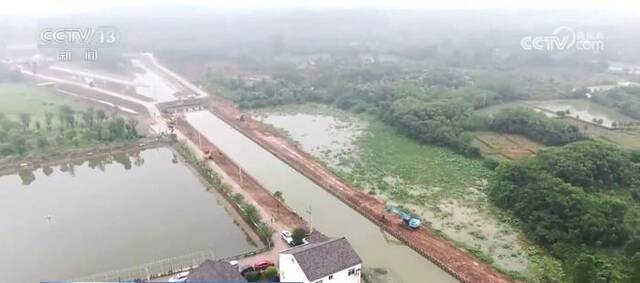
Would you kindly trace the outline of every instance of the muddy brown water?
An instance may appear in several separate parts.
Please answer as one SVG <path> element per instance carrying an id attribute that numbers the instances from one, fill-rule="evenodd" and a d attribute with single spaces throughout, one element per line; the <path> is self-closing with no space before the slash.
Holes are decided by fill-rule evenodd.
<path id="1" fill-rule="evenodd" d="M 411 249 L 399 243 L 393 239 L 389 240 L 378 227 L 335 197 L 246 137 L 209 112 L 203 111 L 187 113 L 186 118 L 189 123 L 210 140 L 271 192 L 282 191 L 286 203 L 315 227 L 328 236 L 345 236 L 363 259 L 365 266 L 385 268 L 389 273 L 388 282 L 458 282 L 453 277 Z"/>
<path id="2" fill-rule="evenodd" d="M 174 153 L 166 147 L 146 150 L 132 155 L 121 154 L 51 167 L 40 168 L 32 172 L 23 171 L 18 174 L 0 176 L 0 259 L 0 272 L 4 282 L 31 282 L 62 280 L 130 267 L 205 250 L 213 250 L 218 257 L 230 256 L 253 250 L 254 246 L 220 202 L 219 196 L 206 192 L 202 183 L 184 164 L 172 162 Z"/>

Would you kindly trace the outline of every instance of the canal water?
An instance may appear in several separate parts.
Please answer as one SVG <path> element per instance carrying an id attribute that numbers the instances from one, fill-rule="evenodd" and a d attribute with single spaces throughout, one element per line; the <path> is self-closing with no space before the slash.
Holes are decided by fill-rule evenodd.
<path id="1" fill-rule="evenodd" d="M 256 248 L 222 205 L 219 196 L 206 192 L 203 184 L 185 165 L 174 161 L 173 152 L 166 148 L 157 148 L 131 154 L 122 154 L 52 167 L 41 168 L 32 172 L 24 171 L 19 174 L 0 176 L 0 273 L 4 282 L 33 282 L 71 279 L 97 273 L 121 269 L 206 250 L 213 250 L 216 256 L 221 257 L 239 254 Z"/>
<path id="2" fill-rule="evenodd" d="M 240 133 L 209 112 L 207 111 L 186 113 L 186 120 L 209 139 L 270 191 L 282 191 L 286 203 L 316 228 L 329 236 L 345 236 L 363 259 L 365 266 L 383 268 L 389 272 L 389 279 L 385 282 L 457 282 L 453 277 L 411 249 L 399 243 L 395 240 L 385 237 L 382 231 L 374 224 L 304 176 Z"/>

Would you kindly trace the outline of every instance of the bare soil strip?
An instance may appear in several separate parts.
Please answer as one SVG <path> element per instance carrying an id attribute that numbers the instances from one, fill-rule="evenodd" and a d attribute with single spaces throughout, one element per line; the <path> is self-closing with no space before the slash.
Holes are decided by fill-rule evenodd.
<path id="1" fill-rule="evenodd" d="M 199 133 L 190 125 L 185 120 L 179 119 L 177 123 L 177 129 L 195 144 L 199 144 L 200 150 L 214 152 L 211 156 L 212 161 L 218 166 L 235 182 L 239 184 L 241 188 L 247 192 L 257 204 L 276 220 L 284 226 L 289 227 L 307 227 L 306 221 L 291 209 L 276 198 L 267 190 L 253 177 L 240 169 L 240 167 L 217 147 L 203 136 L 199 138 Z"/>
<path id="2" fill-rule="evenodd" d="M 416 231 L 408 230 L 397 216 L 386 212 L 385 204 L 360 190 L 349 186 L 338 177 L 316 162 L 313 157 L 299 149 L 265 125 L 246 116 L 231 103 L 224 101 L 218 101 L 209 109 L 218 117 L 313 181 L 395 237 L 448 272 L 456 278 L 463 282 L 514 282 L 507 276 L 499 272 L 489 265 L 462 251 L 448 241 L 432 233 L 427 228 Z M 237 166 L 233 165 L 232 170 L 237 170 Z M 223 164 L 225 160 L 220 160 L 219 164 Z"/>

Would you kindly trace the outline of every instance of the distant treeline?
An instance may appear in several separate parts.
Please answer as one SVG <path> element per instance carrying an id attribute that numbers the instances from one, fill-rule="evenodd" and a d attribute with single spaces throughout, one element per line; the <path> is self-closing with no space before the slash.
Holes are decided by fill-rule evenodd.
<path id="1" fill-rule="evenodd" d="M 11 120 L 0 112 L 0 156 L 16 155 L 21 156 L 34 152 L 46 152 L 69 146 L 83 146 L 98 142 L 108 142 L 132 140 L 139 137 L 136 129 L 137 121 L 132 119 L 126 120 L 124 118 L 113 115 L 107 115 L 106 111 L 90 109 L 83 111 L 77 112 L 67 106 L 61 106 L 56 113 L 44 112 L 41 120 L 34 120 L 31 114 L 25 113 L 19 115 L 18 121 Z"/>
<path id="2" fill-rule="evenodd" d="M 493 131 L 523 135 L 546 145 L 554 146 L 563 145 L 580 140 L 587 139 L 577 126 L 570 125 L 558 120 L 547 117 L 544 113 L 540 113 L 527 108 L 517 108 L 515 109 L 505 109 L 491 116 L 487 122 L 489 128 Z"/>
<path id="3" fill-rule="evenodd" d="M 594 94 L 592 100 L 598 103 L 606 106 L 613 107 L 619 109 L 623 113 L 627 115 L 632 118 L 640 120 L 640 87 L 626 87 L 622 88 L 615 88 L 601 94 Z"/>
<path id="4" fill-rule="evenodd" d="M 529 86 L 526 81 L 510 76 L 498 80 L 495 74 L 488 76 L 480 75 L 474 78 L 462 72 L 447 68 L 427 67 L 421 65 L 383 64 L 364 64 L 350 61 L 340 63 L 332 62 L 320 62 L 310 72 L 304 75 L 292 65 L 280 64 L 269 67 L 275 75 L 258 78 L 232 78 L 209 75 L 211 87 L 223 86 L 225 95 L 233 98 L 241 108 L 256 108 L 284 104 L 314 102 L 334 105 L 339 108 L 359 113 L 365 112 L 377 116 L 403 133 L 423 142 L 447 147 L 469 156 L 479 156 L 479 150 L 471 145 L 472 136 L 465 129 L 475 110 L 495 104 L 527 98 L 526 89 L 513 86 Z M 573 140 L 560 133 L 558 142 L 550 133 L 545 133 L 550 143 L 563 144 L 563 140 Z M 553 127 L 547 131 L 567 130 Z"/>

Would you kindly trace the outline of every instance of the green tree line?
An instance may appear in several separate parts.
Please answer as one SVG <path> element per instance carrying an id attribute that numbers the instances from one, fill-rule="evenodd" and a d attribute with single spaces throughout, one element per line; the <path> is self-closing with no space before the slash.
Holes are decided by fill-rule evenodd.
<path id="1" fill-rule="evenodd" d="M 232 97 L 241 108 L 255 108 L 285 104 L 314 102 L 334 105 L 339 108 L 357 113 L 365 112 L 378 117 L 401 132 L 422 142 L 447 147 L 469 156 L 479 156 L 479 151 L 470 145 L 471 135 L 465 131 L 464 122 L 470 118 L 474 110 L 494 104 L 526 97 L 524 91 L 502 81 L 481 80 L 476 84 L 471 84 L 468 75 L 454 69 L 419 65 L 403 65 L 379 63 L 375 64 L 363 64 L 347 60 L 343 61 L 320 62 L 309 74 L 301 76 L 299 71 L 291 67 L 272 67 L 273 77 L 249 82 L 240 78 L 217 77 L 209 73 L 209 81 L 216 86 L 223 86 L 228 96 Z"/>
<path id="2" fill-rule="evenodd" d="M 626 87 L 622 88 L 615 88 L 603 93 L 594 94 L 592 100 L 598 103 L 606 106 L 613 107 L 619 109 L 623 113 L 631 117 L 636 119 L 640 119 L 640 87 Z"/>
<path id="3" fill-rule="evenodd" d="M 95 143 L 122 141 L 129 141 L 139 137 L 136 129 L 137 121 L 133 119 L 125 119 L 115 115 L 108 115 L 105 111 L 92 109 L 77 112 L 67 106 L 61 106 L 56 113 L 45 112 L 40 120 L 34 119 L 32 115 L 28 113 L 19 114 L 16 121 L 0 113 L 0 156 L 23 156 L 35 152 L 46 152 L 69 146 L 83 146 Z"/>
<path id="4" fill-rule="evenodd" d="M 515 218 L 529 238 L 550 250 L 551 254 L 562 260 L 566 268 L 572 269 L 573 282 L 638 282 L 629 281 L 640 269 L 638 260 L 631 260 L 640 250 L 640 229 L 630 219 L 637 219 L 640 206 L 640 199 L 633 196 L 640 190 L 640 161 L 636 156 L 640 153 L 623 150 L 615 146 L 593 141 L 585 141 L 542 151 L 535 156 L 523 161 L 502 163 L 496 170 L 496 174 L 489 185 L 489 196 L 496 206 L 506 210 Z M 599 251 L 622 249 L 626 245 L 630 251 L 625 258 L 611 256 L 609 251 L 602 256 L 597 255 Z"/>
<path id="5" fill-rule="evenodd" d="M 553 146 L 564 145 L 573 142 L 586 139 L 586 136 L 581 132 L 579 128 L 548 117 L 546 115 L 527 108 L 516 108 L 514 109 L 505 109 L 491 116 L 487 122 L 488 128 L 494 131 L 515 134 L 520 134 L 547 145 Z"/>

